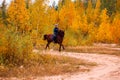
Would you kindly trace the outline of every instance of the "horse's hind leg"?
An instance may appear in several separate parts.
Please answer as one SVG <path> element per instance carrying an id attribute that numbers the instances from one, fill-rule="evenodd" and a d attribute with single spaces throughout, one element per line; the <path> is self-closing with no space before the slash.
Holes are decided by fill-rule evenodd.
<path id="1" fill-rule="evenodd" d="M 59 47 L 59 51 L 61 51 L 61 48 L 62 46 L 63 50 L 65 49 L 63 44 L 59 44 L 60 46 Z"/>
<path id="2" fill-rule="evenodd" d="M 45 48 L 46 50 L 48 46 L 48 43 Z"/>
<path id="3" fill-rule="evenodd" d="M 61 51 L 61 45 L 60 43 L 59 51 Z"/>
<path id="4" fill-rule="evenodd" d="M 64 51 L 65 49 L 63 44 L 62 43 L 61 45 L 63 49 Z"/>

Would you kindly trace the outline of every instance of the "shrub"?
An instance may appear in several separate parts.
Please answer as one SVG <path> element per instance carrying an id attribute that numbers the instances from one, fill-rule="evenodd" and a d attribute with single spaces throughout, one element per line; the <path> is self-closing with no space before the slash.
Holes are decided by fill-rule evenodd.
<path id="1" fill-rule="evenodd" d="M 3 34 L 4 38 L 4 42 L 3 39 L 0 39 L 1 44 L 0 47 L 1 48 L 1 47 L 5 49 L 1 49 L 0 51 L 0 64 L 8 64 L 6 65 L 10 64 L 15 65 L 20 65 L 27 61 L 26 59 L 28 59 L 28 55 L 32 52 L 32 43 L 29 35 L 25 35 L 24 33 L 24 35 L 13 31 L 12 29 L 7 29 Z"/>

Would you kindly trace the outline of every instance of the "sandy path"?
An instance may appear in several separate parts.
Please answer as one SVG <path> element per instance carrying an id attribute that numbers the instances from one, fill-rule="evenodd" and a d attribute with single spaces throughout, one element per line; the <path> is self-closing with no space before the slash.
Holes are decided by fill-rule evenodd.
<path id="1" fill-rule="evenodd" d="M 112 55 L 99 54 L 95 54 L 79 53 L 63 52 L 59 53 L 59 52 L 50 51 L 52 52 L 48 52 L 53 54 L 56 55 L 61 55 L 68 56 L 81 59 L 86 60 L 91 62 L 95 62 L 99 65 L 97 66 L 89 71 L 89 72 L 78 73 L 74 74 L 71 74 L 67 75 L 69 74 L 62 75 L 45 77 L 41 78 L 39 77 L 35 78 L 35 80 L 42 80 L 40 79 L 45 80 L 120 80 L 120 57 L 119 57 Z"/>

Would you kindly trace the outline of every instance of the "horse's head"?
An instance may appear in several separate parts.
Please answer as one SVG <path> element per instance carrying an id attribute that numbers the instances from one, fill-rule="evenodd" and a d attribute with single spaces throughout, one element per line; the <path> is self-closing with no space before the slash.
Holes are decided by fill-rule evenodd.
<path id="1" fill-rule="evenodd" d="M 47 34 L 45 34 L 43 38 L 43 40 L 46 40 L 47 38 Z"/>

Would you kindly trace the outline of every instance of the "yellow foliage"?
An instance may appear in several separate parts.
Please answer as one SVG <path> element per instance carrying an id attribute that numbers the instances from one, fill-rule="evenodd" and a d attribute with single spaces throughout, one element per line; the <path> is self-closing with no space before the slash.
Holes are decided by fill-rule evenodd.
<path id="1" fill-rule="evenodd" d="M 80 20 L 79 26 L 80 24 L 79 28 L 80 26 L 80 29 L 85 36 L 88 32 L 88 25 L 89 27 L 87 20 L 87 16 L 85 15 L 83 15 Z"/>
<path id="2" fill-rule="evenodd" d="M 29 13 L 27 9 L 26 8 L 25 1 L 23 0 L 14 0 L 14 2 L 13 0 L 8 8 L 8 12 L 7 10 L 8 14 L 9 17 L 8 18 L 9 23 L 15 26 L 16 26 L 17 30 L 22 31 L 27 31 L 28 29 L 27 30 L 28 26 L 29 14 Z"/>
<path id="3" fill-rule="evenodd" d="M 101 4 L 100 0 L 97 0 L 96 6 L 93 12 L 92 17 L 93 18 L 91 22 L 94 22 L 94 26 L 97 27 L 99 26 L 100 20 L 100 16 L 99 18 L 100 12 L 100 8 Z"/>
<path id="4" fill-rule="evenodd" d="M 5 31 L 5 26 L 2 24 L 0 24 L 0 54 L 3 53 L 5 53 L 7 49 L 7 43 L 5 35 L 6 35 L 4 31 Z"/>
<path id="5" fill-rule="evenodd" d="M 72 26 L 71 24 L 70 28 L 77 33 L 79 28 L 79 16 L 77 17 L 76 15 L 76 17 L 72 23 Z"/>
<path id="6" fill-rule="evenodd" d="M 111 29 L 113 35 L 114 41 L 114 42 L 119 43 L 120 43 L 120 14 L 116 14 L 116 15 L 111 26 L 112 27 L 112 31 Z"/>
<path id="7" fill-rule="evenodd" d="M 109 18 L 109 16 L 107 14 L 107 9 L 103 9 L 105 10 L 102 10 L 100 17 L 101 18 L 101 22 L 105 22 L 104 23 L 108 22 Z"/>
<path id="8" fill-rule="evenodd" d="M 96 37 L 98 41 L 103 42 L 112 42 L 113 38 L 111 30 L 109 23 L 102 23 L 100 26 L 99 30 L 98 28 L 97 36 Z"/>
<path id="9" fill-rule="evenodd" d="M 42 0 L 36 0 L 30 7 L 29 12 L 30 10 L 30 21 L 32 28 L 33 31 L 36 30 L 37 38 L 40 34 L 41 37 L 41 33 L 43 33 L 44 26 L 46 25 L 47 21 L 48 20 L 46 16 L 48 15 L 46 15 L 44 9 L 45 11 L 45 6 L 43 5 L 44 1 Z"/>
<path id="10" fill-rule="evenodd" d="M 49 1 L 47 0 L 35 0 L 34 3 L 32 3 L 30 4 L 28 9 L 26 9 L 26 7 L 25 0 L 13 0 L 10 5 L 7 9 L 8 17 L 7 19 L 10 24 L 7 24 L 13 26 L 17 29 L 17 31 L 23 32 L 24 31 L 29 31 L 33 43 L 43 44 L 42 40 L 43 34 L 48 33 L 53 33 L 53 28 L 55 23 L 56 24 L 57 23 L 60 29 L 65 29 L 63 30 L 67 31 L 67 35 L 65 41 L 66 44 L 72 45 L 74 44 L 77 45 L 79 40 L 83 41 L 83 43 L 88 42 L 93 42 L 97 40 L 99 42 L 120 42 L 120 33 L 119 35 L 120 27 L 120 19 L 119 7 L 120 1 L 118 0 L 117 1 L 116 7 L 117 13 L 116 13 L 111 17 L 110 18 L 107 14 L 107 9 L 101 10 L 101 0 L 97 0 L 96 5 L 97 6 L 93 7 L 92 2 L 92 0 L 88 0 L 88 5 L 86 8 L 84 4 L 81 0 L 74 0 L 77 2 L 74 2 L 70 0 L 59 0 L 58 7 L 58 8 L 54 6 L 50 6 L 46 5 L 46 1 Z M 6 43 L 5 40 L 6 42 L 5 38 L 1 38 L 2 43 Z M 5 46 L 3 47 L 2 45 L 1 49 L 5 50 Z M 5 36 L 2 34 L 0 34 L 1 37 Z M 69 37 L 72 40 L 68 41 Z M 2 14 L 3 13 L 0 13 L 0 17 Z M 115 17 L 113 16 L 116 15 Z"/>
<path id="11" fill-rule="evenodd" d="M 86 13 L 88 23 L 92 22 L 93 21 L 93 17 L 92 14 L 93 16 L 93 11 L 92 4 L 91 0 L 88 1 L 88 6 L 86 11 L 87 15 Z"/>
<path id="12" fill-rule="evenodd" d="M 48 18 L 47 23 L 49 25 L 58 23 L 57 19 L 58 15 L 58 12 L 53 8 L 55 7 L 50 7 L 49 9 L 48 7 L 47 14 L 47 20 Z"/>
<path id="13" fill-rule="evenodd" d="M 109 21 L 109 18 L 107 14 L 107 10 L 105 9 L 104 9 L 101 14 L 100 16 L 101 20 L 101 23 L 98 30 L 97 35 L 96 34 L 97 41 L 104 42 L 112 42 L 113 40 L 113 38 L 111 28 Z"/>
<path id="14" fill-rule="evenodd" d="M 67 29 L 71 26 L 73 21 L 74 21 L 76 14 L 74 4 L 71 2 L 69 2 L 69 4 L 63 6 L 59 13 L 60 22 L 59 23 L 61 27 L 61 28 L 66 29 Z"/>

